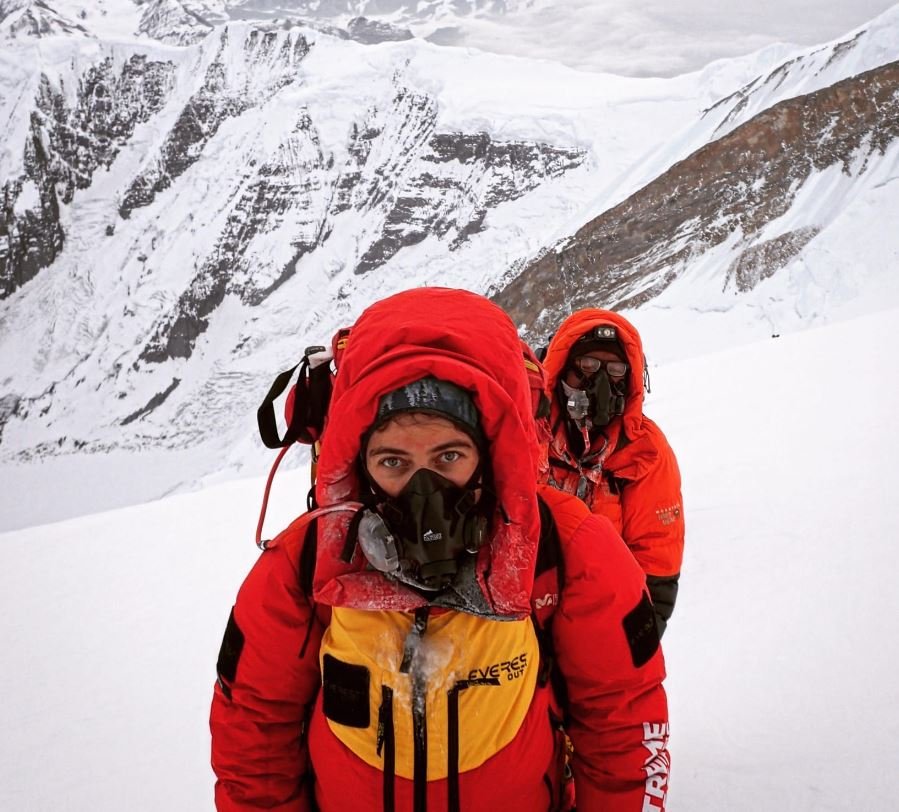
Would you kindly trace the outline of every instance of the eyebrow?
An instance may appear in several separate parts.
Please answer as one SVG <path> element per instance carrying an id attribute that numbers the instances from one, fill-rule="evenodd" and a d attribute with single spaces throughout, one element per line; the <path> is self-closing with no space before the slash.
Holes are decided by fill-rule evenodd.
<path id="1" fill-rule="evenodd" d="M 384 446 L 378 446 L 380 447 L 369 448 L 367 452 L 367 456 L 373 456 L 382 454 L 403 455 L 408 454 L 408 451 L 401 449 Z"/>
<path id="2" fill-rule="evenodd" d="M 460 447 L 467 448 L 475 448 L 474 443 L 467 439 L 460 438 L 445 442 L 434 447 L 428 450 L 428 453 L 436 453 Z M 406 449 L 383 446 L 378 446 L 368 449 L 367 456 L 375 456 L 384 454 L 388 454 L 400 456 L 407 456 L 411 453 Z"/>
<path id="3" fill-rule="evenodd" d="M 473 442 L 467 438 L 463 439 L 459 438 L 441 444 L 430 450 L 433 451 L 440 451 L 447 450 L 458 447 L 473 448 L 475 447 Z"/>

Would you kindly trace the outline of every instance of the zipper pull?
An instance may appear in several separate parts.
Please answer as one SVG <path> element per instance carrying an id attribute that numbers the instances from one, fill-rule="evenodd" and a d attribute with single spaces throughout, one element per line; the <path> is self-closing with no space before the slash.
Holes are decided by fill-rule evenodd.
<path id="1" fill-rule="evenodd" d="M 588 478 L 582 473 L 579 479 L 576 491 L 576 495 L 579 499 L 584 500 L 586 496 L 588 485 Z"/>

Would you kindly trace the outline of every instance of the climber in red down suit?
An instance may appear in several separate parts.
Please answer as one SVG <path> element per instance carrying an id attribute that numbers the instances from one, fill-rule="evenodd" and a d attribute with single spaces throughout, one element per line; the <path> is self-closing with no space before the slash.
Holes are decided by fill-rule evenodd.
<path id="1" fill-rule="evenodd" d="M 647 812 L 664 809 L 669 767 L 664 661 L 643 572 L 610 523 L 570 495 L 535 483 L 541 454 L 521 344 L 510 318 L 485 298 L 465 291 L 432 288 L 404 292 L 370 306 L 352 327 L 337 364 L 317 473 L 316 509 L 303 515 L 267 545 L 240 590 L 223 639 L 211 715 L 216 807 L 222 812 L 404 810 L 419 812 L 541 812 L 571 808 L 566 775 L 573 777 L 578 812 Z M 569 754 L 562 726 L 574 745 Z"/>

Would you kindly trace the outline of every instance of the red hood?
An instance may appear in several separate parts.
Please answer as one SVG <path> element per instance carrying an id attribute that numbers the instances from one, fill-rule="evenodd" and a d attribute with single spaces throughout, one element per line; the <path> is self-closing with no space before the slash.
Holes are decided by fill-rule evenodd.
<path id="1" fill-rule="evenodd" d="M 498 499 L 510 522 L 496 521 L 493 534 L 480 553 L 478 565 L 480 587 L 496 614 L 514 616 L 528 615 L 539 526 L 535 484 L 541 456 L 531 412 L 532 399 L 517 331 L 505 312 L 484 298 L 462 290 L 427 288 L 399 293 L 368 308 L 352 328 L 339 363 L 317 473 L 316 499 L 322 507 L 358 498 L 363 488 L 356 469 L 362 436 L 373 422 L 380 396 L 430 374 L 471 391 L 487 441 Z M 376 609 L 409 610 L 425 603 L 417 593 L 366 568 L 364 559 L 358 549 L 351 565 L 339 560 L 350 517 L 344 513 L 321 517 L 314 588 L 315 599 L 328 604 Z"/>
<path id="2" fill-rule="evenodd" d="M 639 333 L 629 321 L 615 312 L 597 309 L 584 309 L 574 313 L 563 321 L 549 345 L 544 362 L 547 378 L 547 394 L 555 404 L 555 392 L 559 378 L 564 370 L 571 347 L 582 336 L 595 327 L 602 325 L 610 325 L 617 328 L 620 343 L 626 355 L 630 369 L 628 377 L 628 394 L 622 419 L 625 432 L 629 438 L 634 439 L 642 432 L 643 415 L 642 410 L 644 391 L 644 355 Z"/>

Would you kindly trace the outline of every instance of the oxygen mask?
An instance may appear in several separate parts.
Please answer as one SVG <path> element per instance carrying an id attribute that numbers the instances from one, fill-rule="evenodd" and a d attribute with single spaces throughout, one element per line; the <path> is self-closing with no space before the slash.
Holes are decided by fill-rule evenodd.
<path id="1" fill-rule="evenodd" d="M 583 433 L 586 447 L 590 445 L 588 435 L 590 428 L 607 426 L 616 416 L 623 414 L 626 398 L 626 374 L 628 370 L 628 363 L 618 360 L 605 361 L 589 356 L 582 356 L 575 359 L 570 369 L 579 380 L 579 386 L 572 386 L 564 378 L 560 381 L 568 415 L 578 429 Z"/>
<path id="2" fill-rule="evenodd" d="M 464 557 L 476 553 L 486 537 L 487 521 L 478 508 L 477 490 L 480 472 L 476 471 L 470 481 L 460 487 L 429 468 L 421 468 L 411 477 L 398 495 L 384 499 L 375 511 L 365 510 L 358 527 L 358 540 L 363 553 L 372 567 L 403 582 L 427 591 L 438 591 L 451 584 Z"/>

